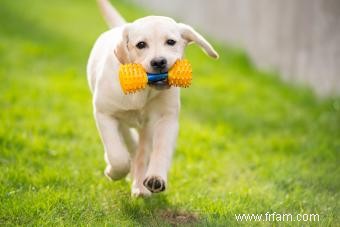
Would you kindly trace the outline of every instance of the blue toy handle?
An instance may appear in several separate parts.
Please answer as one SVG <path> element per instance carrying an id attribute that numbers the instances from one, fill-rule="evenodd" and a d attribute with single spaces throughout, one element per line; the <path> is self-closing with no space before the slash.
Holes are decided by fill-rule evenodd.
<path id="1" fill-rule="evenodd" d="M 168 73 L 153 74 L 147 73 L 148 81 L 148 83 L 151 83 L 161 81 L 167 79 L 168 75 Z"/>

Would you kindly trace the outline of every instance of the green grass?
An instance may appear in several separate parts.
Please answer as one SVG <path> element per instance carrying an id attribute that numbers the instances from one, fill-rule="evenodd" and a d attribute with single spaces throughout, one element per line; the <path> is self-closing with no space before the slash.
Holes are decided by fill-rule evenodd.
<path id="1" fill-rule="evenodd" d="M 180 135 L 169 178 L 168 192 L 144 200 L 130 198 L 130 184 L 124 181 L 110 182 L 102 175 L 104 167 L 103 150 L 92 115 L 91 97 L 85 75 L 86 60 L 96 37 L 106 28 L 94 1 L 72 0 L 47 1 L 39 0 L 24 0 L 18 1 L 2 0 L 0 10 L 0 225 L 115 225 L 119 226 L 188 224 L 197 225 L 238 225 L 233 214 L 242 213 L 263 213 L 270 212 L 320 214 L 320 222 L 285 222 L 289 225 L 311 225 L 334 226 L 340 223 L 339 215 L 340 163 L 340 98 L 318 100 L 309 89 L 284 84 L 276 76 L 256 70 L 242 51 L 216 44 L 221 57 L 219 61 L 214 61 L 205 56 L 198 47 L 190 46 L 186 52 L 195 69 L 192 88 L 182 90 L 182 103 Z M 147 14 L 126 2 L 116 0 L 115 5 L 129 21 Z M 278 222 L 243 222 L 259 225 L 282 224 Z"/>

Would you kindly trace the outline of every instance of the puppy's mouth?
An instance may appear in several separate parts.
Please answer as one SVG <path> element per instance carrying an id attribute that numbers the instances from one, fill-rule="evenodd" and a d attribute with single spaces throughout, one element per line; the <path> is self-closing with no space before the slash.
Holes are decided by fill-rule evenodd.
<path id="1" fill-rule="evenodd" d="M 171 88 L 170 87 L 170 85 L 169 85 L 167 80 L 159 80 L 161 81 L 157 81 L 149 83 L 149 86 L 157 90 L 162 90 Z"/>
<path id="2" fill-rule="evenodd" d="M 151 69 L 150 72 L 147 73 L 154 74 L 159 74 L 166 73 L 170 70 L 168 69 L 170 68 L 166 67 L 162 69 Z"/>
<path id="3" fill-rule="evenodd" d="M 150 81 L 148 82 L 149 86 L 157 90 L 161 90 L 168 89 L 170 88 L 170 84 L 169 86 L 167 78 L 162 78 L 162 76 L 160 76 L 159 79 L 155 79 L 155 81 Z M 157 75 L 155 76 L 157 77 L 159 75 L 164 74 L 162 75 L 167 74 L 167 73 L 169 69 L 167 68 L 163 68 L 165 69 L 155 70 L 151 70 L 154 71 L 149 74 Z"/>

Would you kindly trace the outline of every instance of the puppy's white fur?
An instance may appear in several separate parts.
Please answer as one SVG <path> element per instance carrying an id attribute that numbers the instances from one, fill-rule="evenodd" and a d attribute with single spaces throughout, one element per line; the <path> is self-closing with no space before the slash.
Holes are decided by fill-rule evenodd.
<path id="1" fill-rule="evenodd" d="M 175 61 L 182 58 L 186 45 L 192 42 L 199 44 L 207 54 L 214 58 L 218 58 L 218 54 L 204 38 L 188 25 L 177 23 L 171 18 L 156 16 L 145 17 L 137 20 L 132 23 L 127 23 L 111 5 L 107 0 L 97 0 L 108 23 L 112 28 L 100 36 L 97 40 L 90 55 L 87 68 L 88 80 L 93 97 L 93 104 L 95 120 L 104 146 L 106 164 L 105 175 L 114 180 L 121 179 L 130 171 L 132 179 L 132 196 L 146 196 L 165 189 L 168 171 L 178 132 L 178 117 L 180 108 L 179 89 L 174 87 L 163 90 L 157 90 L 149 87 L 134 94 L 125 95 L 122 91 L 118 77 L 118 71 L 120 64 L 133 63 L 139 63 L 149 72 L 155 72 L 150 63 L 153 58 L 162 57 L 167 60 L 166 70 L 172 67 Z M 143 49 L 137 49 L 136 44 L 142 41 L 146 43 L 147 47 Z M 172 47 L 165 42 L 169 39 L 175 40 L 176 44 Z M 134 136 L 132 129 L 136 129 L 138 136 Z"/>

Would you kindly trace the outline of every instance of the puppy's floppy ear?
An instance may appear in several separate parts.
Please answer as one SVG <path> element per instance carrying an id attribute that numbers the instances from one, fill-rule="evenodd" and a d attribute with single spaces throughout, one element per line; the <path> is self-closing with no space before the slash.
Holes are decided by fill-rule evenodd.
<path id="1" fill-rule="evenodd" d="M 189 44 L 193 42 L 197 43 L 200 47 L 201 46 L 204 51 L 205 52 L 210 56 L 213 58 L 218 59 L 219 57 L 218 53 L 215 50 L 207 40 L 190 26 L 182 23 L 178 23 L 179 25 L 182 38 L 184 38 L 188 43 Z"/>
<path id="2" fill-rule="evenodd" d="M 122 35 L 122 39 L 121 40 L 114 51 L 115 54 L 117 58 L 121 64 L 125 64 L 130 63 L 129 53 L 128 48 L 129 37 L 128 36 L 128 25 L 126 25 L 123 29 Z"/>

